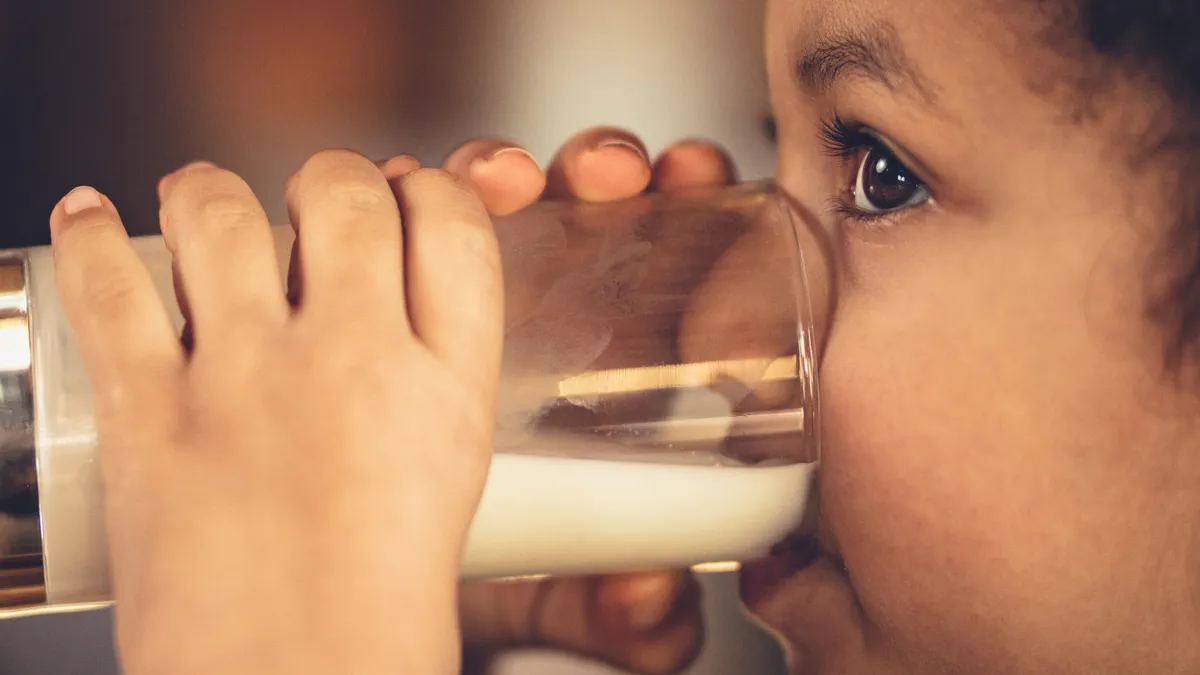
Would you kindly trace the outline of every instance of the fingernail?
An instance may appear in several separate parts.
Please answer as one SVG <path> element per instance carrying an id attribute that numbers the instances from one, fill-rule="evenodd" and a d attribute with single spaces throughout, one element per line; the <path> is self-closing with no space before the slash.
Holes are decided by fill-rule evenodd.
<path id="1" fill-rule="evenodd" d="M 63 208 L 66 215 L 72 216 L 86 210 L 102 207 L 103 203 L 101 196 L 94 188 L 87 186 L 81 186 L 74 189 L 63 198 Z"/>
<path id="2" fill-rule="evenodd" d="M 639 145 L 623 139 L 610 139 L 600 143 L 595 149 L 600 150 L 608 148 L 620 148 L 631 152 L 644 162 L 649 163 L 649 159 L 645 151 Z"/>
<path id="3" fill-rule="evenodd" d="M 652 629 L 665 619 L 674 603 L 676 594 L 676 583 L 674 578 L 655 575 L 630 580 L 626 590 L 627 616 L 631 628 L 641 631 Z"/>
<path id="4" fill-rule="evenodd" d="M 537 165 L 537 160 L 532 154 L 523 148 L 518 146 L 510 146 L 498 149 L 486 156 L 485 160 L 490 161 L 505 155 L 518 155 L 526 157 Z"/>
<path id="5" fill-rule="evenodd" d="M 528 158 L 533 164 L 538 165 L 537 161 L 532 154 L 520 147 L 514 146 L 508 146 L 493 151 L 472 161 L 470 168 L 471 172 L 488 166 L 498 159 L 505 156 L 523 156 Z"/>

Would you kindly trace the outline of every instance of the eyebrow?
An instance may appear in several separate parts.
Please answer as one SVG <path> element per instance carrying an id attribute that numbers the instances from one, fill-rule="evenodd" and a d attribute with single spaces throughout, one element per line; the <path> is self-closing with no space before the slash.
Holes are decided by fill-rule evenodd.
<path id="1" fill-rule="evenodd" d="M 924 76 L 908 57 L 899 41 L 895 27 L 887 22 L 870 28 L 851 31 L 833 31 L 821 36 L 801 52 L 795 62 L 795 78 L 803 88 L 814 94 L 825 94 L 848 79 L 859 78 L 878 83 L 892 90 L 915 93 L 928 103 L 933 103 L 935 98 Z"/>

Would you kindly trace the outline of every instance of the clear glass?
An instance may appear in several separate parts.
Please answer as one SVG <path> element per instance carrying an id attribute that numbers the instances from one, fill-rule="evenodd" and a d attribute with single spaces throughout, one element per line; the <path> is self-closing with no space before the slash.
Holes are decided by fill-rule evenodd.
<path id="1" fill-rule="evenodd" d="M 817 339 L 829 301 L 820 241 L 784 195 L 768 182 L 680 195 L 649 195 L 610 204 L 543 203 L 495 223 L 503 260 L 508 315 L 494 464 L 468 540 L 462 576 L 476 580 L 548 574 L 560 575 L 719 564 L 758 557 L 800 524 L 818 456 Z M 50 604 L 106 601 L 110 595 L 90 386 L 58 300 L 49 249 L 28 250 L 36 433 L 47 599 Z M 174 308 L 170 257 L 158 236 L 134 240 L 168 305 Z M 290 258 L 291 229 L 276 228 L 281 274 Z"/>

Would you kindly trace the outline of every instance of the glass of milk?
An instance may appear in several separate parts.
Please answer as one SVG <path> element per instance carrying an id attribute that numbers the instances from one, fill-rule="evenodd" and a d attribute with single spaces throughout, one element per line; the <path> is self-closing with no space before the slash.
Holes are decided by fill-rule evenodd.
<path id="1" fill-rule="evenodd" d="M 495 222 L 505 277 L 507 319 L 494 462 L 467 544 L 462 575 L 472 580 L 687 567 L 726 567 L 762 554 L 796 528 L 803 517 L 818 450 L 817 348 L 830 304 L 827 258 L 818 233 L 773 183 L 759 183 L 673 195 L 647 195 L 609 204 L 545 202 Z M 90 384 L 57 295 L 49 248 L 0 253 L 0 616 L 88 609 L 110 601 L 109 574 Z M 174 306 L 170 256 L 158 236 L 133 240 L 169 306 Z M 282 275 L 291 256 L 292 230 L 275 228 Z"/>
<path id="2" fill-rule="evenodd" d="M 818 315 L 825 316 L 828 282 L 809 282 L 826 267 L 817 239 L 783 194 L 768 182 L 684 195 L 650 195 L 606 205 L 545 204 L 497 223 L 505 269 L 508 314 L 496 454 L 486 490 L 468 540 L 463 575 L 480 579 L 536 574 L 576 574 L 699 566 L 722 568 L 764 553 L 797 526 L 805 507 L 810 479 L 818 457 L 816 355 Z"/>

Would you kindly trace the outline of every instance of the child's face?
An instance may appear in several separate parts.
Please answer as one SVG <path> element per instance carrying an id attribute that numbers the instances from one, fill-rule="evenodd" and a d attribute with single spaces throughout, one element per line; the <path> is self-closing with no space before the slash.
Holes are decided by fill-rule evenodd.
<path id="1" fill-rule="evenodd" d="M 768 590 L 746 583 L 752 609 L 797 646 L 797 666 L 828 672 L 1080 673 L 1168 671 L 1162 662 L 1199 647 L 1195 634 L 1200 608 L 1199 456 L 1192 397 L 1162 376 L 1162 358 L 1169 334 L 1147 316 L 1174 207 L 1162 199 L 1164 177 L 1149 165 L 1132 171 L 1120 133 L 1152 124 L 1150 96 L 1113 83 L 1087 110 L 1072 90 L 1085 71 L 1046 46 L 1049 26 L 1031 13 L 1036 4 L 978 0 L 773 0 L 766 29 L 773 100 L 779 124 L 780 182 L 824 222 L 840 256 L 838 309 L 823 368 L 824 440 L 821 492 L 826 559 Z M 849 145 L 838 158 L 826 146 Z"/>

